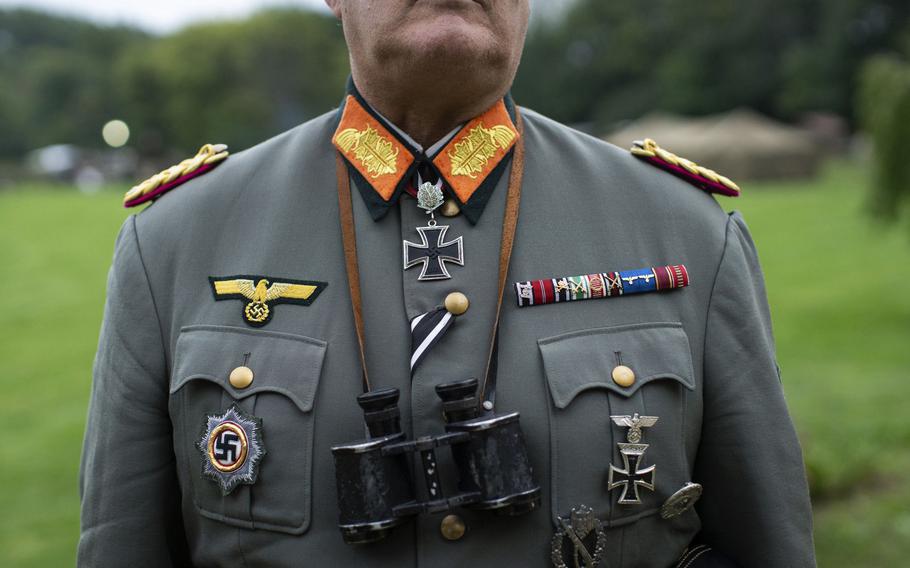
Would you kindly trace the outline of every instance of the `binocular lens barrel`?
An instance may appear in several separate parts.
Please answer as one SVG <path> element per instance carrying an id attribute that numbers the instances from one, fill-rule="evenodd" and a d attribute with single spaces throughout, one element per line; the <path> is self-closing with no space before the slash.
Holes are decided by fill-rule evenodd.
<path id="1" fill-rule="evenodd" d="M 371 438 L 377 438 L 401 432 L 400 423 L 400 413 L 397 405 L 400 394 L 398 389 L 392 388 L 366 392 L 357 397 L 357 401 L 364 412 L 364 418 Z"/>
<path id="2" fill-rule="evenodd" d="M 472 378 L 461 381 L 439 385 L 435 387 L 436 393 L 442 401 L 443 413 L 446 423 L 452 423 L 470 420 L 478 415 L 478 407 L 476 395 L 478 383 L 476 379 Z"/>
<path id="3" fill-rule="evenodd" d="M 437 436 L 424 436 L 410 442 L 400 428 L 399 391 L 393 388 L 372 391 L 358 396 L 357 401 L 362 410 L 369 433 L 369 439 L 333 447 L 340 518 L 340 526 L 345 543 L 360 544 L 381 540 L 396 526 L 419 513 L 446 510 L 458 506 L 489 510 L 510 515 L 524 514 L 539 507 L 540 489 L 534 478 L 520 426 L 518 413 L 479 416 L 476 378 L 436 386 L 436 391 L 441 400 L 446 432 Z M 438 461 L 435 452 L 441 446 L 450 446 L 458 477 L 458 493 L 448 497 L 439 485 Z M 417 499 L 411 472 L 410 454 L 419 455 L 430 499 Z"/>

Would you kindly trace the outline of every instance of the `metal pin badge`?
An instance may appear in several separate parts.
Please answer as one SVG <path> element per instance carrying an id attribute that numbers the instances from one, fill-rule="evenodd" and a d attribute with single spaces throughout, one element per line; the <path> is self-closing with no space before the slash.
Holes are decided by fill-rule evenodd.
<path id="1" fill-rule="evenodd" d="M 654 426 L 659 418 L 655 416 L 640 416 L 637 412 L 633 416 L 623 415 L 610 417 L 616 425 L 629 428 L 627 435 L 627 443 L 618 443 L 624 466 L 620 469 L 611 463 L 607 480 L 608 492 L 621 487 L 621 492 L 618 500 L 618 504 L 641 504 L 639 488 L 655 491 L 655 478 L 656 464 L 643 469 L 639 469 L 645 452 L 650 445 L 641 443 L 642 429 Z"/>

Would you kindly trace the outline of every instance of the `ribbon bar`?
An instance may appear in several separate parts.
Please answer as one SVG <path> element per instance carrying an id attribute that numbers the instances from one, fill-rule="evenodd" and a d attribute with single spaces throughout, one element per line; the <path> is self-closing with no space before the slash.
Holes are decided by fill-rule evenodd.
<path id="1" fill-rule="evenodd" d="M 581 300 L 604 298 L 631 294 L 671 290 L 688 286 L 689 279 L 686 267 L 680 264 L 631 270 L 527 281 L 514 283 L 519 307 L 523 307 Z"/>

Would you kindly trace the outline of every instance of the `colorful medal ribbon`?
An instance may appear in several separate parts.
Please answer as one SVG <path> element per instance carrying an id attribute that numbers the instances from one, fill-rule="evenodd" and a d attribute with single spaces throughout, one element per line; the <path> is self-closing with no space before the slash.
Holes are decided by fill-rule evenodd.
<path id="1" fill-rule="evenodd" d="M 515 287 L 519 307 L 612 297 L 631 294 L 671 290 L 688 286 L 689 279 L 686 267 L 682 264 L 631 270 L 516 282 Z"/>

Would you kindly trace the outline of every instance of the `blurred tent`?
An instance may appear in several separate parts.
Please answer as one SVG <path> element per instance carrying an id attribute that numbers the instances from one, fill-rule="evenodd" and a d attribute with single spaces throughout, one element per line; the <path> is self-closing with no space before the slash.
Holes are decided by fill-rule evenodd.
<path id="1" fill-rule="evenodd" d="M 825 154 L 824 148 L 816 144 L 809 132 L 774 120 L 749 109 L 738 109 L 726 113 L 703 117 L 690 117 L 661 113 L 653 113 L 624 125 L 605 136 L 606 140 L 623 148 L 629 148 L 635 140 L 650 138 L 658 142 L 662 147 L 721 173 L 735 180 L 804 179 L 814 177 Z"/>

